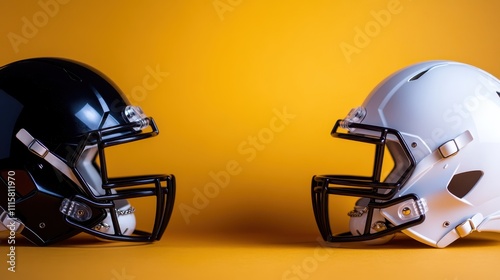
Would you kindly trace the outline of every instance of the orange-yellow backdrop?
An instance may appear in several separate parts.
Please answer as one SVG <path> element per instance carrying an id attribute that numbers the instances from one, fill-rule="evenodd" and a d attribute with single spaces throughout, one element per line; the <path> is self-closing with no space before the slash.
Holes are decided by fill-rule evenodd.
<path id="1" fill-rule="evenodd" d="M 483 68 L 500 77 L 497 55 L 500 38 L 496 14 L 500 5 L 491 1 L 425 1 L 395 0 L 371 1 L 293 1 L 282 2 L 230 0 L 212 1 L 150 1 L 132 2 L 116 1 L 42 0 L 1 3 L 0 45 L 2 65 L 20 59 L 39 56 L 67 57 L 90 64 L 108 75 L 129 98 L 157 120 L 161 131 L 160 136 L 128 148 L 112 159 L 111 164 L 117 172 L 130 173 L 166 172 L 176 174 L 178 181 L 178 194 L 169 232 L 198 233 L 202 232 L 255 231 L 292 234 L 316 233 L 310 202 L 309 186 L 311 175 L 336 172 L 341 168 L 338 158 L 359 157 L 356 151 L 339 148 L 328 134 L 335 120 L 344 116 L 353 107 L 359 105 L 371 89 L 388 74 L 411 63 L 431 59 L 448 59 L 466 62 Z M 217 182 L 210 174 L 220 174 L 231 161 L 239 165 L 224 188 L 204 189 L 207 184 Z M 195 194 L 210 192 L 206 200 Z M 127 157 L 138 161 L 133 166 Z"/>
<path id="2" fill-rule="evenodd" d="M 156 119 L 161 131 L 159 136 L 119 151 L 110 161 L 116 174 L 171 172 L 177 176 L 178 190 L 175 209 L 165 236 L 217 234 L 232 238 L 243 232 L 277 236 L 304 235 L 314 238 L 318 235 L 310 203 L 310 180 L 312 175 L 343 171 L 342 160 L 363 165 L 358 152 L 340 147 L 328 134 L 335 120 L 344 116 L 351 108 L 360 104 L 371 89 L 382 79 L 397 69 L 422 60 L 447 59 L 471 63 L 500 77 L 498 17 L 499 4 L 495 1 L 426 1 L 422 0 L 338 1 L 271 1 L 257 0 L 123 1 L 41 0 L 37 1 L 3 1 L 0 5 L 0 65 L 28 57 L 46 56 L 66 57 L 92 65 L 110 77 L 134 103 Z M 216 176 L 230 181 L 217 182 Z"/>

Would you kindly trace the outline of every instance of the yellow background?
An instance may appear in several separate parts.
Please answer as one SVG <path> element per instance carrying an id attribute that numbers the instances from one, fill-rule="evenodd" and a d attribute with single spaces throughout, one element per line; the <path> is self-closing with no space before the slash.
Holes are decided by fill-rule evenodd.
<path id="1" fill-rule="evenodd" d="M 8 274 L 0 252 L 0 279 L 31 277 L 45 279 L 122 279 L 126 275 L 136 279 L 221 279 L 229 277 L 243 279 L 322 279 L 343 273 L 366 277 L 389 278 L 384 273 L 413 271 L 404 278 L 427 276 L 431 279 L 471 279 L 475 274 L 488 275 L 496 268 L 476 260 L 492 261 L 499 258 L 498 243 L 491 241 L 463 242 L 451 249 L 435 250 L 404 240 L 387 247 L 395 250 L 365 249 L 334 249 L 318 252 L 318 235 L 310 201 L 310 181 L 313 174 L 340 173 L 346 168 L 338 162 L 366 167 L 359 151 L 347 149 L 331 138 L 329 133 L 336 119 L 344 117 L 351 108 L 359 105 L 374 86 L 389 74 L 409 64 L 432 59 L 447 59 L 470 63 L 500 77 L 498 19 L 499 3 L 495 1 L 426 1 L 422 0 L 340 1 L 266 1 L 262 0 L 120 1 L 69 0 L 11 1 L 3 0 L 0 4 L 0 65 L 28 57 L 48 56 L 70 58 L 94 66 L 113 80 L 131 100 L 156 120 L 161 132 L 158 137 L 117 150 L 109 163 L 116 174 L 174 173 L 178 184 L 175 210 L 162 242 L 147 246 L 105 246 L 101 249 L 91 241 L 87 249 L 71 242 L 64 247 L 40 248 L 18 245 L 18 273 Z M 228 164 L 238 164 L 228 184 L 214 190 L 203 206 L 195 207 L 196 193 L 205 191 L 206 186 L 217 181 L 210 175 L 226 172 Z M 304 274 L 286 274 L 292 267 L 301 264 L 311 271 Z M 425 266 L 436 268 L 434 275 L 421 274 Z M 188 218 L 181 208 L 185 206 L 196 210 Z M 283 123 L 279 116 L 285 113 L 290 116 Z M 138 219 L 150 213 L 137 212 Z"/>

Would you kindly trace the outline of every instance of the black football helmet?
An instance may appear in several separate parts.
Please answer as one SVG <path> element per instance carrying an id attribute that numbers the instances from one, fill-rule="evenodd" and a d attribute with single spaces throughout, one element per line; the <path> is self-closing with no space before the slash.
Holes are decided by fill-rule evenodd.
<path id="1" fill-rule="evenodd" d="M 108 176 L 105 149 L 112 146 L 125 144 L 155 136 L 160 132 L 152 117 L 147 117 L 139 107 L 133 106 L 115 85 L 99 71 L 78 62 L 55 58 L 34 58 L 14 62 L 0 68 L 0 229 L 18 233 L 37 245 L 45 245 L 60 241 L 83 232 L 108 240 L 146 242 L 159 240 L 167 227 L 173 208 L 175 195 L 175 177 L 171 175 L 149 175 L 112 178 Z M 153 199 L 156 203 L 153 218 L 146 223 L 150 230 L 142 231 L 136 229 L 135 209 L 129 202 L 135 199 Z"/>

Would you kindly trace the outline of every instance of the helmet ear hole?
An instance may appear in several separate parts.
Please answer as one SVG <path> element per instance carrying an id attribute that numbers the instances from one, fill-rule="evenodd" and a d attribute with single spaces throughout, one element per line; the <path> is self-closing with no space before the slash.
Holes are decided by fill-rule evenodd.
<path id="1" fill-rule="evenodd" d="M 462 198 L 470 192 L 483 175 L 483 171 L 476 170 L 474 171 L 470 171 L 457 174 L 454 175 L 447 187 L 448 191 L 458 198 Z"/>

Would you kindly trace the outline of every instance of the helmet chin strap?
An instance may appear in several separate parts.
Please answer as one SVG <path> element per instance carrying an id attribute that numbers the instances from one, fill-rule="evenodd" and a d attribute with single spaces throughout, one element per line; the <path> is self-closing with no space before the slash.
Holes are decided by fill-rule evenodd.
<path id="1" fill-rule="evenodd" d="M 480 213 L 478 213 L 473 216 L 457 226 L 444 235 L 437 243 L 436 246 L 439 248 L 443 248 L 447 246 L 459 238 L 465 237 L 471 233 L 475 231 L 480 232 L 495 232 L 500 233 L 500 211 L 485 217 Z"/>
<path id="2" fill-rule="evenodd" d="M 72 181 L 81 188 L 81 184 L 80 183 L 73 172 L 70 167 L 55 155 L 41 142 L 33 137 L 29 132 L 22 128 L 17 132 L 16 137 L 27 147 L 29 151 L 33 153 L 47 162 L 53 167 L 58 170 Z"/>
<path id="3" fill-rule="evenodd" d="M 443 248 L 447 246 L 459 238 L 465 237 L 474 231 L 481 231 L 479 228 L 482 223 L 484 219 L 483 215 L 480 213 L 478 213 L 473 216 L 451 230 L 440 239 L 435 245 L 439 248 Z"/>

